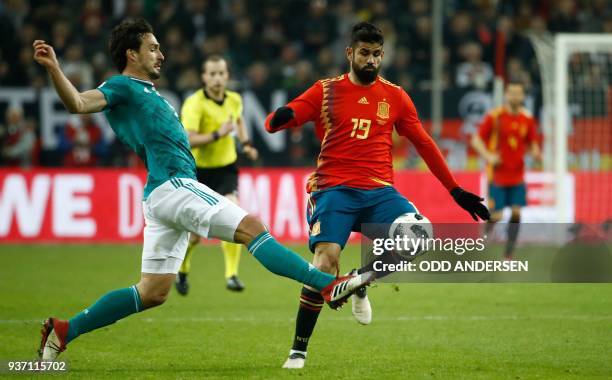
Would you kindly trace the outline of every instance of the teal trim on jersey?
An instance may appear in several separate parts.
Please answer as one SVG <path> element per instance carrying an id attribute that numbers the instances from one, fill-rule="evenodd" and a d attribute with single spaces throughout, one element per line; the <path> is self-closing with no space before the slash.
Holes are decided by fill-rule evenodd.
<path id="1" fill-rule="evenodd" d="M 176 111 L 167 100 L 162 97 L 151 82 L 146 81 L 122 75 L 114 75 L 97 88 L 103 93 L 107 103 L 104 112 L 109 123 L 119 139 L 139 156 L 145 164 L 148 172 L 147 181 L 144 190 L 144 199 L 158 186 L 170 179 L 178 177 L 196 179 L 195 162 L 191 152 L 187 136 Z"/>
<path id="2" fill-rule="evenodd" d="M 192 183 L 188 183 L 184 184 L 180 178 L 172 178 L 168 181 L 177 189 L 182 187 L 188 190 L 196 195 L 205 201 L 210 205 L 215 205 L 219 203 L 219 199 L 210 194 L 206 193 L 198 188 Z"/>
<path id="3" fill-rule="evenodd" d="M 186 183 L 188 184 L 182 184 L 182 187 L 187 189 L 193 193 L 197 195 L 205 201 L 210 205 L 215 205 L 220 201 L 213 196 L 204 192 L 197 188 L 191 183 Z"/>

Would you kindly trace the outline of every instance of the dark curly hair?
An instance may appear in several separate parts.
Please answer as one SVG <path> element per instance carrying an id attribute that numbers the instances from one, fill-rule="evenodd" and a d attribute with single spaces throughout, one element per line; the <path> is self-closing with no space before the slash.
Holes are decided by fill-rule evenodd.
<path id="1" fill-rule="evenodd" d="M 153 33 L 153 28 L 147 21 L 141 18 L 135 19 L 127 19 L 123 21 L 112 30 L 109 45 L 110 54 L 115 65 L 119 72 L 121 72 L 125 69 L 127 62 L 126 51 L 130 49 L 135 50 L 139 50 L 144 35 L 148 33 Z"/>
<path id="2" fill-rule="evenodd" d="M 354 48 L 358 42 L 375 43 L 382 45 L 384 44 L 384 40 L 382 32 L 378 27 L 371 23 L 367 22 L 359 22 L 353 26 L 351 34 L 351 41 L 350 46 Z"/>

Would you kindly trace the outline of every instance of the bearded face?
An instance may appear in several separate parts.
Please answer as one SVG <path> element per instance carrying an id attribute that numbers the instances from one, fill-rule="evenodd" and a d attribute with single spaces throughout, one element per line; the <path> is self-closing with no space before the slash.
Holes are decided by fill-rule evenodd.
<path id="1" fill-rule="evenodd" d="M 358 42 L 355 47 L 349 47 L 347 50 L 347 55 L 350 61 L 351 69 L 359 81 L 363 84 L 369 84 L 375 81 L 379 73 L 384 52 L 382 45 L 376 43 Z"/>

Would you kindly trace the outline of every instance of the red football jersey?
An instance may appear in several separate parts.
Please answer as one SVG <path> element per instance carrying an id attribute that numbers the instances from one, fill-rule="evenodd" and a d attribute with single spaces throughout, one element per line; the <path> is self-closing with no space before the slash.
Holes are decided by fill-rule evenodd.
<path id="1" fill-rule="evenodd" d="M 308 181 L 307 191 L 310 192 L 340 185 L 362 189 L 371 189 L 393 184 L 392 154 L 392 131 L 394 126 L 399 135 L 407 137 L 414 145 L 429 167 L 446 188 L 450 190 L 458 185 L 449 170 L 442 155 L 433 140 L 422 127 L 413 103 L 408 95 L 402 88 L 379 77 L 373 84 L 366 86 L 356 85 L 349 80 L 348 73 L 335 78 L 320 80 L 305 92 L 287 105 L 295 111 L 295 118 L 281 128 L 283 129 L 302 125 L 309 121 L 314 121 L 317 133 L 322 138 L 321 149 L 316 170 Z M 274 114 L 270 114 L 266 120 L 266 129 L 272 131 L 269 122 Z"/>
<path id="2" fill-rule="evenodd" d="M 479 135 L 486 144 L 489 151 L 498 153 L 500 157 L 500 162 L 492 168 L 489 168 L 489 177 L 496 185 L 503 186 L 511 186 L 520 184 L 524 182 L 524 157 L 527 148 L 532 142 L 536 141 L 536 127 L 534 118 L 526 111 L 522 110 L 516 114 L 512 114 L 505 107 L 501 107 L 490 112 L 483 120 L 479 128 Z"/>

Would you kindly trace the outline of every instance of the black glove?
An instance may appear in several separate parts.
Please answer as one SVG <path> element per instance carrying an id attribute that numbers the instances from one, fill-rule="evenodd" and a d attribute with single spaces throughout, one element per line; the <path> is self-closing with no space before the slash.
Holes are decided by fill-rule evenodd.
<path id="1" fill-rule="evenodd" d="M 286 106 L 282 106 L 275 111 L 274 115 L 270 121 L 270 126 L 275 130 L 279 128 L 284 125 L 295 117 L 295 112 L 291 108 Z"/>
<path id="2" fill-rule="evenodd" d="M 473 193 L 466 191 L 460 187 L 455 187 L 457 188 L 452 189 L 450 193 L 454 199 L 457 204 L 469 213 L 475 221 L 478 221 L 478 217 L 483 220 L 490 220 L 490 213 L 486 206 L 481 203 L 484 199 Z"/>

